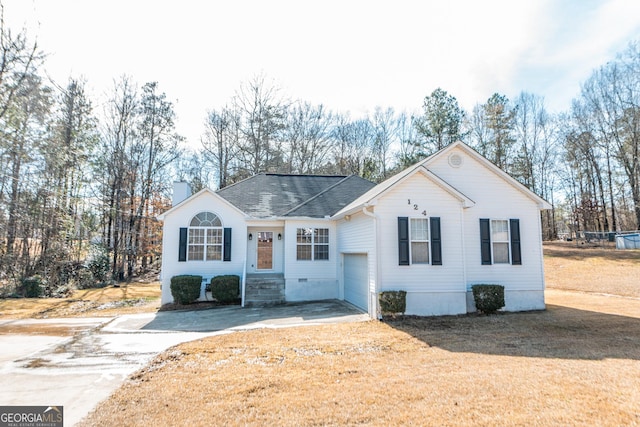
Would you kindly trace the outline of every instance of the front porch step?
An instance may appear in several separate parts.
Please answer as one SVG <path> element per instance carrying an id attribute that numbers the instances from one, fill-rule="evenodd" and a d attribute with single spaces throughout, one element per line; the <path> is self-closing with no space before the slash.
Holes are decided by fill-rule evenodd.
<path id="1" fill-rule="evenodd" d="M 245 306 L 269 306 L 285 303 L 285 283 L 283 274 L 253 274 L 246 276 L 245 289 Z"/>

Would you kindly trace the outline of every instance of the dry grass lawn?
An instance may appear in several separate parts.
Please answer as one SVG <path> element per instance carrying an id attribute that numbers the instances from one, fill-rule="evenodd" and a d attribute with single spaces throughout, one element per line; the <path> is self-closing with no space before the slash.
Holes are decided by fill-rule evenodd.
<path id="1" fill-rule="evenodd" d="M 568 242 L 544 243 L 546 288 L 626 296 L 640 298 L 640 250 L 617 250 L 610 248 L 589 247 Z"/>
<path id="2" fill-rule="evenodd" d="M 562 247 L 547 248 L 548 310 L 541 312 L 512 313 L 484 316 L 476 315 L 405 319 L 272 330 L 263 329 L 213 337 L 177 346 L 157 357 L 151 364 L 131 377 L 120 390 L 99 405 L 82 424 L 87 426 L 188 425 L 281 425 L 285 426 L 352 425 L 550 425 L 640 425 L 640 299 L 634 298 L 638 274 L 638 251 L 612 259 L 595 251 L 574 253 Z M 614 278 L 597 270 L 612 267 L 619 275 Z M 582 279 L 574 287 L 562 271 Z M 588 293 L 592 288 L 599 293 L 629 295 L 622 297 Z"/>
<path id="3" fill-rule="evenodd" d="M 160 306 L 160 285 L 158 281 L 151 283 L 137 283 L 123 284 L 118 287 L 111 286 L 95 289 L 78 290 L 69 298 L 18 298 L 0 299 L 0 319 L 8 319 L 68 317 L 99 317 L 153 311 L 157 311 Z"/>

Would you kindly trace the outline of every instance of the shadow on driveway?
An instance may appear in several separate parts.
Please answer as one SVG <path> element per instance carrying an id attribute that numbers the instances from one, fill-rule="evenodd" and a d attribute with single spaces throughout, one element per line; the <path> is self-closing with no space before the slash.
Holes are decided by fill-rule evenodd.
<path id="1" fill-rule="evenodd" d="M 205 310 L 183 311 L 166 311 L 149 314 L 131 315 L 120 316 L 102 330 L 106 332 L 209 332 L 228 330 L 239 330 L 261 328 L 273 328 L 315 324 L 320 324 L 365 321 L 370 319 L 367 314 L 349 304 L 339 300 L 329 300 L 317 302 L 290 303 L 269 307 L 252 307 L 228 306 L 216 307 Z"/>

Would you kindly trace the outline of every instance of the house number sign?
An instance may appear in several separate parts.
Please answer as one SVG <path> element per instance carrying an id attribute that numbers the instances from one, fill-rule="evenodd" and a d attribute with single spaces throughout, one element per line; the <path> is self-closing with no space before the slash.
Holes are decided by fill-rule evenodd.
<path id="1" fill-rule="evenodd" d="M 419 205 L 415 203 L 412 204 L 411 199 L 408 199 L 408 205 L 412 206 L 414 211 L 415 210 L 418 211 L 419 209 Z M 424 216 L 427 216 L 427 214 L 426 210 L 424 210 L 420 213 Z"/>

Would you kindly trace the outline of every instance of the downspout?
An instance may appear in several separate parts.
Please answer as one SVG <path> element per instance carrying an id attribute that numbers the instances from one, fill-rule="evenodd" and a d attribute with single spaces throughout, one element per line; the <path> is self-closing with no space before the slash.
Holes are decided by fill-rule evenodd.
<path id="1" fill-rule="evenodd" d="M 466 239 L 465 228 L 465 208 L 463 200 L 460 207 L 460 218 L 461 240 L 461 245 L 463 264 L 463 281 L 464 285 L 465 299 L 466 311 L 469 312 L 468 296 L 469 292 L 468 273 L 468 264 L 466 247 L 465 243 Z"/>
<path id="2" fill-rule="evenodd" d="M 375 243 L 374 247 L 375 253 L 375 268 L 373 271 L 374 275 L 373 280 L 375 285 L 374 290 L 374 295 L 373 299 L 369 288 L 369 315 L 373 318 L 382 319 L 378 305 L 378 300 L 377 296 L 379 291 L 379 283 L 378 279 L 380 276 L 380 246 L 378 228 L 378 215 L 367 210 L 368 207 L 374 207 L 376 203 L 368 203 L 363 206 L 362 211 L 365 215 L 373 218 L 373 230 L 374 236 L 373 238 Z M 373 307 L 373 310 L 370 308 Z"/>
<path id="3" fill-rule="evenodd" d="M 540 266 L 540 278 L 542 286 L 543 298 L 543 302 L 546 310 L 546 301 L 544 301 L 544 292 L 546 288 L 545 276 L 544 271 L 544 250 L 542 238 L 542 231 L 541 216 L 540 214 L 536 216 L 538 219 L 537 224 L 539 240 L 539 247 L 540 261 L 541 259 Z"/>
<path id="4" fill-rule="evenodd" d="M 241 307 L 245 307 L 245 291 L 246 285 L 245 287 L 246 279 L 246 255 L 243 264 L 242 276 L 241 283 Z"/>

